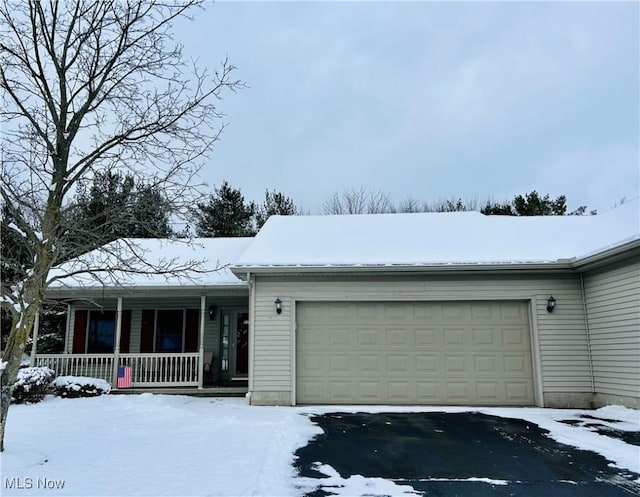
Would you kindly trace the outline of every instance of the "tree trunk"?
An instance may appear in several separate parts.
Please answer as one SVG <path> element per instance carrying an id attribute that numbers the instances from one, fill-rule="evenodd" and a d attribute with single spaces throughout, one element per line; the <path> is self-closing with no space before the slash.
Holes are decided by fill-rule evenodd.
<path id="1" fill-rule="evenodd" d="M 0 452 L 4 451 L 4 439 L 7 416 L 12 395 L 14 385 L 24 352 L 28 337 L 33 325 L 38 308 L 38 306 L 32 304 L 27 307 L 23 313 L 14 318 L 11 330 L 3 356 L 3 360 L 6 362 L 5 367 L 0 376 L 0 396 L 1 402 L 0 411 Z"/>

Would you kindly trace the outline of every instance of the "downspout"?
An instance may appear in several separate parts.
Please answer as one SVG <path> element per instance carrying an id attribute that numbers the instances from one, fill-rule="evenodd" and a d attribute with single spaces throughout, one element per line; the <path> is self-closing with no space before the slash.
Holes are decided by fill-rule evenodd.
<path id="1" fill-rule="evenodd" d="M 247 272 L 246 278 L 249 288 L 249 346 L 248 391 L 246 399 L 248 404 L 251 405 L 251 393 L 253 389 L 254 378 L 253 377 L 254 364 L 255 332 L 255 286 L 250 272 Z"/>
<path id="2" fill-rule="evenodd" d="M 68 303 L 67 306 L 67 311 L 65 327 L 65 336 L 64 353 L 67 354 L 72 352 L 69 349 L 69 342 L 71 315 L 72 310 L 71 312 L 72 307 L 70 303 Z"/>
<path id="3" fill-rule="evenodd" d="M 118 371 L 120 355 L 120 344 L 122 329 L 123 298 L 118 296 L 117 301 L 116 324 L 116 335 L 115 340 L 113 369 L 112 380 L 112 388 L 117 389 L 117 385 Z"/>
<path id="4" fill-rule="evenodd" d="M 199 333 L 199 341 L 198 364 L 198 389 L 203 389 L 204 371 L 204 341 L 206 318 L 206 296 L 202 295 L 200 299 Z"/>
<path id="5" fill-rule="evenodd" d="M 588 355 L 590 374 L 591 383 L 592 395 L 595 396 L 595 385 L 593 363 L 591 345 L 590 329 L 589 324 L 587 304 L 586 296 L 583 273 L 579 274 L 583 307 L 584 319 L 587 337 L 587 343 Z"/>

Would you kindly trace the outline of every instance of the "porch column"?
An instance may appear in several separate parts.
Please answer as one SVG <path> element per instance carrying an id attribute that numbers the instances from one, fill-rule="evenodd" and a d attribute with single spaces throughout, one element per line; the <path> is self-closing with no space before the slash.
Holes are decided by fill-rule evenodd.
<path id="1" fill-rule="evenodd" d="M 204 366 L 203 362 L 204 358 L 204 332 L 206 320 L 206 296 L 201 296 L 200 309 L 199 349 L 198 372 L 198 389 L 203 389 L 203 382 Z"/>
<path id="2" fill-rule="evenodd" d="M 117 303 L 116 322 L 116 332 L 114 348 L 114 362 L 113 379 L 112 384 L 113 388 L 117 388 L 117 380 L 119 361 L 120 349 L 120 345 L 122 326 L 122 297 L 118 297 Z"/>
<path id="3" fill-rule="evenodd" d="M 71 308 L 71 304 L 67 304 L 67 308 L 65 328 L 65 332 L 64 353 L 66 354 L 71 353 L 71 350 L 69 344 L 70 327 L 71 313 L 72 312 Z"/>
<path id="4" fill-rule="evenodd" d="M 39 316 L 40 312 L 38 311 L 35 316 L 33 327 L 32 338 L 33 342 L 32 343 L 32 348 L 30 358 L 30 367 L 36 367 L 35 361 L 37 350 L 37 344 L 39 328 Z"/>

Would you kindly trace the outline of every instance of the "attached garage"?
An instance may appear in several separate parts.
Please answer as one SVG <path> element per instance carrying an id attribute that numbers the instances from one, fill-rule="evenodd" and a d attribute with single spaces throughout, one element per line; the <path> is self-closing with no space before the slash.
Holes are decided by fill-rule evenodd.
<path id="1" fill-rule="evenodd" d="M 298 302 L 296 309 L 296 404 L 390 404 L 531 405 L 535 404 L 528 303 L 519 301 L 474 301 L 470 302 Z"/>
<path id="2" fill-rule="evenodd" d="M 231 270 L 250 284 L 249 403 L 256 405 L 331 404 L 527 406 L 590 408 L 598 398 L 636 406 L 638 395 L 631 388 L 639 383 L 635 363 L 625 362 L 638 339 L 637 315 L 638 285 L 634 284 L 640 247 L 637 206 L 626 205 L 599 216 L 487 216 L 472 212 L 325 216 L 272 216 Z"/>

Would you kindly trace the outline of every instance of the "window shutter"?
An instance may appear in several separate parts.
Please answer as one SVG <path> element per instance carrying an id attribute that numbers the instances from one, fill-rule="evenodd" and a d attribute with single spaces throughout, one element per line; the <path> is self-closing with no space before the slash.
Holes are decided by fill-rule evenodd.
<path id="1" fill-rule="evenodd" d="M 120 353 L 129 353 L 130 345 L 130 338 L 131 316 L 131 310 L 123 310 L 122 313 L 121 331 L 120 346 Z"/>
<path id="2" fill-rule="evenodd" d="M 153 342 L 154 340 L 155 318 L 155 310 L 151 309 L 142 311 L 141 333 L 140 344 L 140 353 L 150 353 L 154 351 L 154 346 Z"/>
<path id="3" fill-rule="evenodd" d="M 74 331 L 72 349 L 72 353 L 77 354 L 85 353 L 86 335 L 87 332 L 88 310 L 75 310 Z"/>
<path id="4" fill-rule="evenodd" d="M 199 318 L 200 311 L 197 309 L 187 309 L 186 313 L 185 334 L 185 343 L 184 352 L 198 352 Z"/>

